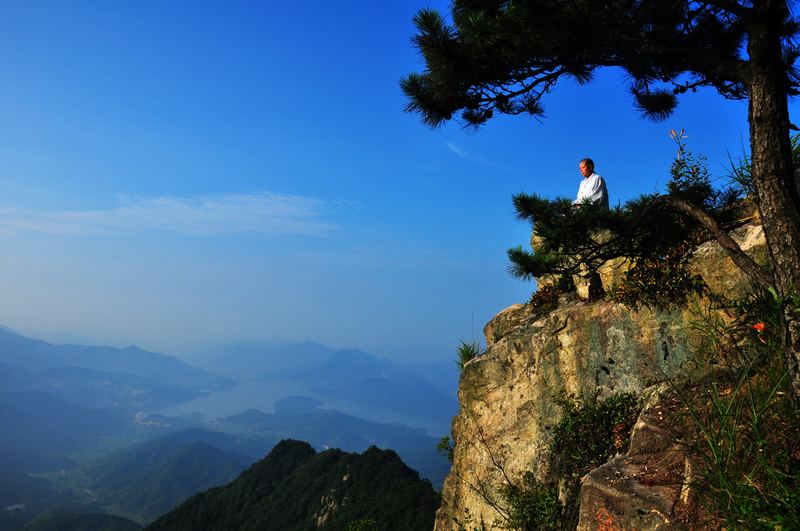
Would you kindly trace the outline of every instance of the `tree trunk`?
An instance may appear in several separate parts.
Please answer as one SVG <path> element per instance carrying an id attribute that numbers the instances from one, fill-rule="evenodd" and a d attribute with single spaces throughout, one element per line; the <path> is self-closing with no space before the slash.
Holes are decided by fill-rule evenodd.
<path id="1" fill-rule="evenodd" d="M 771 256 L 776 288 L 782 297 L 800 289 L 800 201 L 792 167 L 792 162 L 787 95 L 788 81 L 782 59 L 780 35 L 780 25 L 787 8 L 785 1 L 765 1 L 755 3 L 756 15 L 749 31 L 748 52 L 750 57 L 748 77 L 749 107 L 748 112 L 752 160 L 752 172 L 766 239 Z M 791 379 L 796 401 L 800 406 L 800 332 L 796 316 L 787 308 L 784 318 L 783 340 L 787 362 L 791 371 Z"/>

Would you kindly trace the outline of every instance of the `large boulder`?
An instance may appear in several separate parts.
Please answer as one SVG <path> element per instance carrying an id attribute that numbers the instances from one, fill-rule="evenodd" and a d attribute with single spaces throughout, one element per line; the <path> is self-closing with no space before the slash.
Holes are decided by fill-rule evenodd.
<path id="1" fill-rule="evenodd" d="M 690 505 L 693 466 L 685 451 L 685 443 L 679 442 L 682 427 L 675 423 L 676 416 L 685 406 L 675 391 L 667 384 L 662 383 L 647 390 L 645 394 L 649 396 L 632 432 L 628 452 L 591 471 L 582 479 L 579 500 L 579 530 L 613 529 L 617 530 L 638 529 L 662 530 L 685 529 L 687 509 Z"/>
<path id="2" fill-rule="evenodd" d="M 520 307 L 497 316 L 503 324 L 486 327 L 492 331 L 486 353 L 466 363 L 459 385 L 460 413 L 453 421 L 454 462 L 443 488 L 442 505 L 437 513 L 436 530 L 456 530 L 467 515 L 489 527 L 494 522 L 503 523 L 497 508 L 503 504 L 500 494 L 508 479 L 518 481 L 526 471 L 532 471 L 540 481 L 546 478 L 551 431 L 562 415 L 556 398 L 568 394 L 585 400 L 596 396 L 601 399 L 617 392 L 641 393 L 648 387 L 684 371 L 693 347 L 700 340 L 687 324 L 692 317 L 688 311 L 655 312 L 647 309 L 633 312 L 621 305 L 607 302 L 589 304 L 575 301 L 542 317 L 528 318 Z M 518 325 L 510 327 L 516 317 Z"/>
<path id="3" fill-rule="evenodd" d="M 609 301 L 587 302 L 573 296 L 560 297 L 558 309 L 541 316 L 527 305 L 517 304 L 499 313 L 485 328 L 487 351 L 465 364 L 459 386 L 460 412 L 453 420 L 454 462 L 443 488 L 441 505 L 437 513 L 435 530 L 456 530 L 463 527 L 503 525 L 503 488 L 530 472 L 541 481 L 550 480 L 548 450 L 553 428 L 563 416 L 558 398 L 566 395 L 585 400 L 602 399 L 618 392 L 632 392 L 650 398 L 634 430 L 629 453 L 585 475 L 579 499 L 581 529 L 668 529 L 682 524 L 676 509 L 688 495 L 682 486 L 691 471 L 671 431 L 663 429 L 661 410 L 675 407 L 675 399 L 661 383 L 695 371 L 694 355 L 707 340 L 692 324 L 708 316 L 699 316 L 690 309 L 656 310 L 645 308 L 634 310 Z M 699 245 L 690 258 L 690 270 L 702 277 L 715 294 L 734 299 L 747 292 L 750 283 L 714 241 Z M 766 263 L 767 251 L 760 225 L 750 223 L 735 230 L 732 236 L 757 262 Z M 613 263 L 601 278 L 606 287 L 618 282 L 629 263 Z M 541 278 L 540 287 L 555 279 Z M 659 478 L 649 473 L 660 469 Z"/>
<path id="4" fill-rule="evenodd" d="M 753 289 L 749 278 L 742 270 L 738 268 L 716 240 L 709 240 L 696 248 L 689 260 L 689 268 L 692 273 L 700 276 L 706 283 L 713 293 L 721 294 L 730 299 L 737 299 L 743 297 Z M 730 235 L 740 247 L 746 253 L 757 263 L 763 266 L 769 263 L 769 252 L 761 224 L 747 224 L 730 232 Z"/>

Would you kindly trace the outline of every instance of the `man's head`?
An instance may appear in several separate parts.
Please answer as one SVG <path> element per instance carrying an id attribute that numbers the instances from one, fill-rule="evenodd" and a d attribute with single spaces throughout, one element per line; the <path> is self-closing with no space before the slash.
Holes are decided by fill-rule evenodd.
<path id="1" fill-rule="evenodd" d="M 579 170 L 581 174 L 586 178 L 592 175 L 594 171 L 594 163 L 592 159 L 588 158 L 585 158 L 580 161 L 579 166 Z"/>

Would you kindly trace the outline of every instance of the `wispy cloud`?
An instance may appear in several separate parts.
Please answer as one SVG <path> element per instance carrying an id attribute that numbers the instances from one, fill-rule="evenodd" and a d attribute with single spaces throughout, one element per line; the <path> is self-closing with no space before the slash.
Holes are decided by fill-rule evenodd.
<path id="1" fill-rule="evenodd" d="M 209 236 L 251 233 L 269 235 L 318 235 L 333 229 L 334 225 L 323 220 L 324 201 L 312 197 L 264 192 L 247 194 L 225 194 L 179 197 L 123 198 L 117 206 L 103 210 L 88 210 L 38 211 L 0 206 L 0 230 L 29 231 L 62 235 L 95 234 L 111 234 L 154 230 L 194 236 Z"/>
<path id="2" fill-rule="evenodd" d="M 520 173 L 517 169 L 505 165 L 485 158 L 481 156 L 463 149 L 463 148 L 452 142 L 447 142 L 446 147 L 452 152 L 459 157 L 466 160 L 497 168 L 510 173 Z"/>

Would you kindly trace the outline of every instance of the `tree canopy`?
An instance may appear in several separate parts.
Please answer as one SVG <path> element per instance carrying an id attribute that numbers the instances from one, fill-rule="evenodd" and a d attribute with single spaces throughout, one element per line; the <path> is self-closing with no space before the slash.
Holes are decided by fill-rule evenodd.
<path id="1" fill-rule="evenodd" d="M 747 99 L 753 183 L 772 263 L 771 271 L 750 268 L 750 275 L 773 286 L 785 300 L 800 287 L 800 183 L 793 173 L 788 98 L 797 94 L 800 83 L 796 62 L 800 49 L 795 41 L 800 25 L 786 0 L 453 0 L 450 23 L 437 11 L 422 9 L 414 19 L 418 32 L 414 40 L 425 61 L 425 70 L 402 77 L 400 86 L 408 99 L 406 110 L 420 115 L 424 123 L 435 127 L 457 116 L 468 126 L 479 126 L 498 114 L 543 114 L 543 99 L 564 76 L 587 84 L 599 67 L 619 67 L 628 74 L 635 104 L 646 117 L 657 120 L 666 118 L 674 109 L 681 94 L 709 86 L 726 98 Z M 785 349 L 795 394 L 800 402 L 800 327 L 797 312 L 787 306 L 785 313 Z M 743 253 L 698 206 L 686 200 L 669 196 L 667 202 L 705 223 L 737 264 L 748 266 Z"/>
<path id="2" fill-rule="evenodd" d="M 677 105 L 677 95 L 705 86 L 713 87 L 726 98 L 744 99 L 751 73 L 745 49 L 750 19 L 755 18 L 756 8 L 726 0 L 703 2 L 648 0 L 640 1 L 478 0 L 456 0 L 453 5 L 451 26 L 438 11 L 423 9 L 413 19 L 419 32 L 414 40 L 428 66 L 424 72 L 410 74 L 401 80 L 401 87 L 409 100 L 406 110 L 420 113 L 425 123 L 436 126 L 458 114 L 466 125 L 481 125 L 497 113 L 542 115 L 542 99 L 563 76 L 588 84 L 599 67 L 620 67 L 628 74 L 635 104 L 646 116 L 656 119 L 666 118 Z M 781 67 L 786 73 L 784 91 L 795 95 L 800 80 L 795 65 L 799 47 L 791 39 L 798 33 L 798 25 L 785 4 L 773 9 L 773 31 L 782 44 Z"/>

